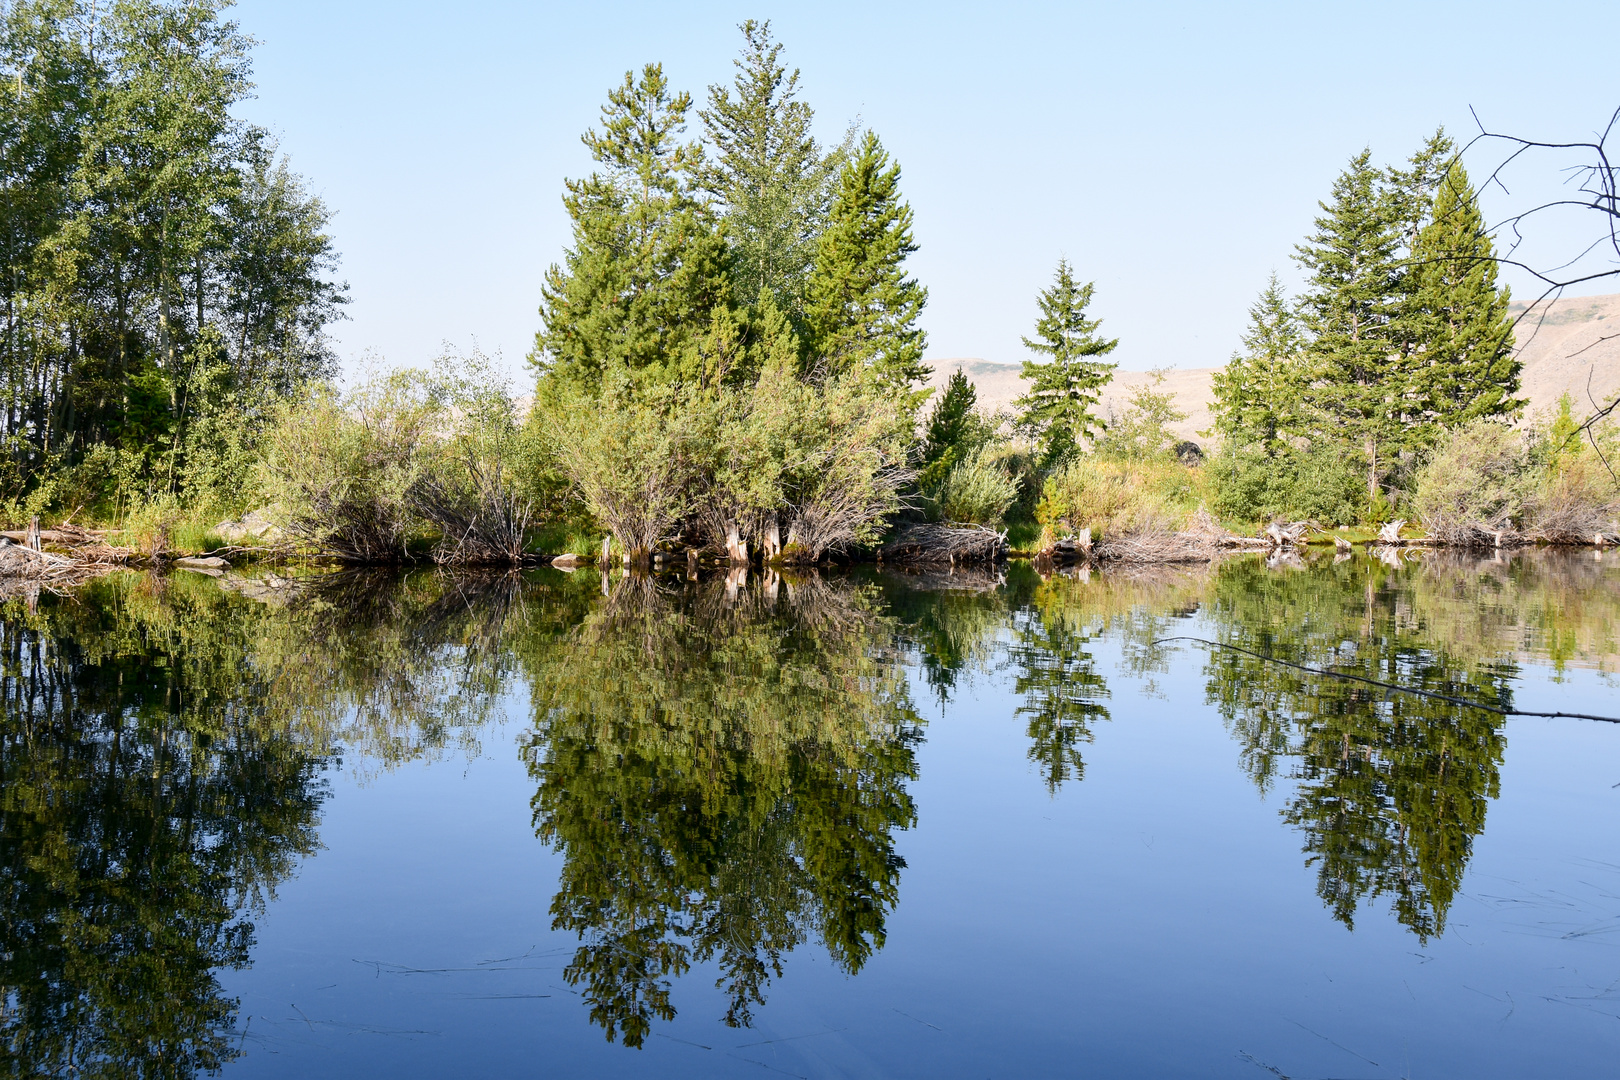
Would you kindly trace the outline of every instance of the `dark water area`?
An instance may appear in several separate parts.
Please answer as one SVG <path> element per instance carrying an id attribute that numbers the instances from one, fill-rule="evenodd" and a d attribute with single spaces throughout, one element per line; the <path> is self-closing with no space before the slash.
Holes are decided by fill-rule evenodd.
<path id="1" fill-rule="evenodd" d="M 513 576 L 113 575 L 66 596 L 18 594 L 0 602 L 0 983 L 5 1075 L 80 1077 L 628 1076 L 691 1077 L 1555 1077 L 1611 1073 L 1620 1028 L 1620 724 L 1521 715 L 1557 711 L 1620 716 L 1620 557 L 1533 550 L 1501 559 L 1390 556 L 1045 576 L 1017 563 L 1001 574 L 640 577 L 542 571 Z"/>

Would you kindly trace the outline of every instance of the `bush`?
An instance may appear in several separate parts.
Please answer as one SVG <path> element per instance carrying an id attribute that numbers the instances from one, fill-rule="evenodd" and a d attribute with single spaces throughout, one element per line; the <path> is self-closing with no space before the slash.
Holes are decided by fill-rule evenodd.
<path id="1" fill-rule="evenodd" d="M 1535 484 L 1527 435 L 1499 422 L 1479 420 L 1447 435 L 1415 475 L 1411 506 L 1431 536 L 1449 543 L 1469 543 L 1486 534 L 1521 526 Z"/>
<path id="2" fill-rule="evenodd" d="M 266 439 L 260 483 L 266 496 L 278 506 L 287 532 L 320 550 L 352 562 L 385 562 L 405 558 L 420 521 L 411 504 L 412 487 L 420 480 L 445 422 L 444 391 L 421 372 L 406 371 L 375 379 L 344 396 L 325 386 L 313 387 L 302 400 L 286 403 L 280 409 Z"/>
<path id="3" fill-rule="evenodd" d="M 558 465 L 592 515 L 610 531 L 633 560 L 645 561 L 659 544 L 678 535 L 680 522 L 693 510 L 693 488 L 698 475 L 696 430 L 690 394 L 663 385 L 637 390 L 626 378 L 611 379 L 598 399 L 568 388 L 555 388 L 536 400 L 536 413 L 552 434 Z"/>
<path id="4" fill-rule="evenodd" d="M 930 500 L 944 519 L 953 522 L 992 525 L 1000 524 L 1019 495 L 1020 486 L 1003 463 L 1002 448 L 994 444 L 986 444 L 973 453 L 954 463 Z"/>
<path id="5" fill-rule="evenodd" d="M 467 358 L 444 356 L 440 361 L 442 393 L 447 409 L 442 435 L 426 450 L 430 458 L 407 494 L 411 507 L 440 537 L 433 553 L 440 563 L 505 563 L 518 560 L 523 554 L 535 502 L 522 478 L 531 428 L 519 425 L 517 405 L 504 378 L 497 376 L 481 353 Z"/>
<path id="6" fill-rule="evenodd" d="M 1206 467 L 1213 496 L 1211 506 L 1219 517 L 1254 524 L 1276 520 L 1312 520 L 1326 524 L 1347 524 L 1362 516 L 1366 492 L 1354 468 L 1331 448 L 1287 449 L 1271 455 L 1257 448 L 1223 446 Z"/>
<path id="7" fill-rule="evenodd" d="M 1190 469 L 1171 458 L 1134 462 L 1092 457 L 1074 459 L 1044 480 L 1042 500 L 1036 510 L 1036 520 L 1053 535 L 1089 527 L 1095 536 L 1122 536 L 1133 532 L 1179 530 L 1203 502 L 1206 492 L 1203 470 Z"/>
<path id="8" fill-rule="evenodd" d="M 1109 415 L 1105 430 L 1096 442 L 1095 451 L 1101 455 L 1134 461 L 1171 457 L 1178 440 L 1170 430 L 1170 426 L 1186 419 L 1188 415 L 1176 408 L 1173 395 L 1157 390 L 1166 377 L 1163 370 L 1151 371 L 1152 383 L 1136 386 L 1131 392 L 1128 405 L 1120 416 Z"/>

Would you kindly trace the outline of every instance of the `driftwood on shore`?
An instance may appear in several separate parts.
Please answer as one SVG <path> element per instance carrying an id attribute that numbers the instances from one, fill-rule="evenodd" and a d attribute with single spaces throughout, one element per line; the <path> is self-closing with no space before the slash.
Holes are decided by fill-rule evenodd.
<path id="1" fill-rule="evenodd" d="M 958 565 L 991 564 L 1003 557 L 1007 549 L 1006 534 L 983 526 L 970 525 L 915 523 L 903 527 L 894 538 L 880 550 L 879 556 L 882 561 L 905 565 Z"/>

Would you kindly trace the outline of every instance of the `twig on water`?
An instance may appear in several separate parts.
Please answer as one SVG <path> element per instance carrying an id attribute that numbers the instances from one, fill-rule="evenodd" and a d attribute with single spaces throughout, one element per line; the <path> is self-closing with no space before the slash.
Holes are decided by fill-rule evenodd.
<path id="1" fill-rule="evenodd" d="M 1354 681 L 1404 693 L 1436 699 L 1505 716 L 1581 719 L 1620 724 L 1620 717 L 1557 711 L 1537 711 L 1513 709 L 1487 704 L 1437 692 L 1418 689 L 1381 681 L 1354 674 L 1307 666 L 1234 645 L 1191 636 L 1173 636 L 1155 640 L 1149 644 L 1154 646 L 1175 641 L 1189 641 L 1245 654 L 1264 661 L 1323 676 Z"/>

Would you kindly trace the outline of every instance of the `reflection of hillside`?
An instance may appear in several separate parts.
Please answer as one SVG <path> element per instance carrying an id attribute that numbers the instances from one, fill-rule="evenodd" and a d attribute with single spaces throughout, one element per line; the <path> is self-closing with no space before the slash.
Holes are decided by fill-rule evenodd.
<path id="1" fill-rule="evenodd" d="M 528 753 L 538 788 L 533 804 L 537 833 L 563 853 L 564 867 L 552 910 L 556 927 L 578 932 L 582 942 L 565 976 L 584 989 L 594 1021 L 629 1045 L 641 1045 L 655 1020 L 674 1017 L 669 984 L 693 963 L 715 960 L 730 1003 L 726 1023 L 745 1026 L 787 953 L 814 935 L 842 969 L 855 973 L 883 942 L 886 914 L 898 900 L 900 859 L 892 835 L 915 820 L 906 784 L 917 775 L 913 751 L 921 733 L 892 650 L 892 627 L 873 611 L 867 590 L 771 576 L 750 585 L 662 585 L 651 579 L 626 578 L 564 638 L 521 644 L 535 699 L 535 727 Z"/>

